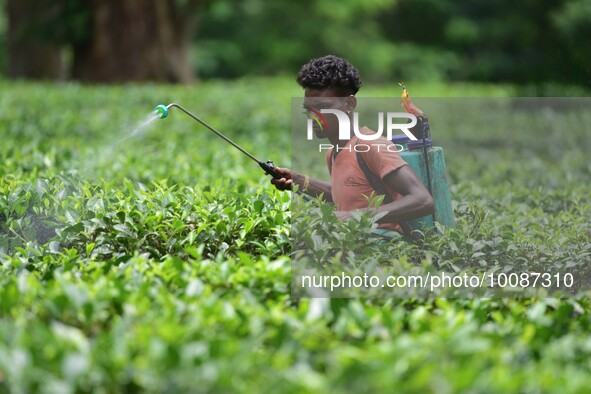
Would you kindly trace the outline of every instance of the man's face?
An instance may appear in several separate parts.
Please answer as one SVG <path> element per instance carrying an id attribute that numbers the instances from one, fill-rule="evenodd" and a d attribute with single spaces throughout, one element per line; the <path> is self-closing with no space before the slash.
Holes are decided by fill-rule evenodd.
<path id="1" fill-rule="evenodd" d="M 308 116 L 315 120 L 312 123 L 314 132 L 317 138 L 327 138 L 338 135 L 339 127 L 338 118 L 333 114 L 320 114 L 321 109 L 335 109 L 348 113 L 351 109 L 349 97 L 341 97 L 332 89 L 318 89 L 306 88 L 305 93 L 303 106 Z"/>

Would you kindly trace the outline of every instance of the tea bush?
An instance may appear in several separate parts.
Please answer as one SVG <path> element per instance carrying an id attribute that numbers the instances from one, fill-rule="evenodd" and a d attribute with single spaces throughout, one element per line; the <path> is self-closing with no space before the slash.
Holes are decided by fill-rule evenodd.
<path id="1" fill-rule="evenodd" d="M 420 243 L 400 242 L 383 247 L 352 235 L 371 232 L 371 217 L 344 222 L 334 219 L 331 206 L 301 201 L 274 189 L 257 165 L 178 111 L 144 129 L 137 129 L 156 104 L 175 101 L 190 109 L 260 158 L 288 167 L 290 156 L 290 97 L 302 94 L 290 79 L 258 79 L 234 82 L 211 82 L 189 87 L 152 85 L 111 87 L 0 82 L 0 391 L 5 392 L 295 392 L 584 392 L 590 383 L 589 299 L 585 296 L 569 298 L 356 298 L 350 299 L 294 298 L 290 297 L 292 236 L 303 235 L 318 222 L 326 223 L 325 231 L 310 239 L 303 238 L 321 261 L 346 261 L 362 267 L 384 258 L 397 267 L 421 270 L 428 263 L 453 271 L 504 267 L 508 270 L 559 268 L 575 272 L 582 287 L 591 258 L 591 214 L 589 204 L 589 141 L 586 129 L 550 130 L 543 136 L 508 130 L 499 139 L 463 128 L 439 129 L 437 137 L 446 150 L 458 227 L 439 236 L 429 236 Z M 447 88 L 446 94 L 496 95 L 500 88 Z M 439 86 L 417 86 L 416 91 L 441 91 Z M 368 87 L 366 95 L 379 92 L 381 87 Z"/>

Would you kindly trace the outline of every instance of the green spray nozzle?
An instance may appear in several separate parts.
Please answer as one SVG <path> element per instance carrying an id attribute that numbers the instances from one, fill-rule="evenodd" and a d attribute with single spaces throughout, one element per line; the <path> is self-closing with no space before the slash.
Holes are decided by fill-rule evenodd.
<path id="1" fill-rule="evenodd" d="M 169 110 L 167 106 L 160 104 L 161 105 L 157 105 L 154 109 L 155 112 L 159 114 L 161 119 L 165 118 L 168 116 Z"/>

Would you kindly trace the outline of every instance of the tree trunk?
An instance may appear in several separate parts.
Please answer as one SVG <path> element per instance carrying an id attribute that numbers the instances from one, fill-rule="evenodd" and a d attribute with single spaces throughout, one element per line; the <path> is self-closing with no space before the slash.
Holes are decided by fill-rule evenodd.
<path id="1" fill-rule="evenodd" d="M 190 35 L 194 20 L 196 0 L 186 2 L 185 6 L 176 5 L 174 0 L 87 0 L 91 11 L 90 32 L 88 40 L 73 47 L 72 78 L 85 82 L 97 82 L 101 83 L 135 81 L 155 81 L 181 83 L 190 82 L 193 78 L 189 55 L 190 51 Z"/>
<path id="2" fill-rule="evenodd" d="M 61 79 L 64 75 L 64 70 L 62 58 L 62 50 L 59 45 L 47 38 L 44 22 L 39 16 L 47 14 L 50 3 L 46 0 L 7 0 L 8 29 L 7 36 L 7 77 L 12 78 L 43 79 Z"/>

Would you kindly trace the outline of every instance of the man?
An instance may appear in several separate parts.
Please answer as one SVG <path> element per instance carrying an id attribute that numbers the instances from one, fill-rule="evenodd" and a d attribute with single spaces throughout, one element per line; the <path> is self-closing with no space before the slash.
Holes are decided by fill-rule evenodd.
<path id="1" fill-rule="evenodd" d="M 403 224 L 410 219 L 432 214 L 434 206 L 433 199 L 424 185 L 395 149 L 384 149 L 384 145 L 393 143 L 382 137 L 371 142 L 373 147 L 367 151 L 356 153 L 354 148 L 360 139 L 351 132 L 352 138 L 348 140 L 339 139 L 339 127 L 336 115 L 324 114 L 324 122 L 314 123 L 314 133 L 319 138 L 327 138 L 334 148 L 327 153 L 327 162 L 331 178 L 330 182 L 313 179 L 286 168 L 276 168 L 283 178 L 270 180 L 280 190 L 292 190 L 294 183 L 306 194 L 316 197 L 322 194 L 325 200 L 336 204 L 336 215 L 343 219 L 347 218 L 352 210 L 368 210 L 371 196 L 376 195 L 376 180 L 381 183 L 389 196 L 379 208 L 372 208 L 375 214 L 386 213 L 378 221 L 381 228 L 395 230 L 401 233 L 409 233 Z M 358 71 L 344 59 L 331 55 L 312 60 L 301 68 L 297 77 L 298 84 L 304 88 L 304 107 L 309 114 L 319 113 L 321 109 L 336 109 L 347 113 L 350 119 L 357 103 L 355 95 L 362 84 Z M 376 134 L 364 126 L 360 131 L 365 134 Z M 381 143 L 381 149 L 375 149 Z"/>

